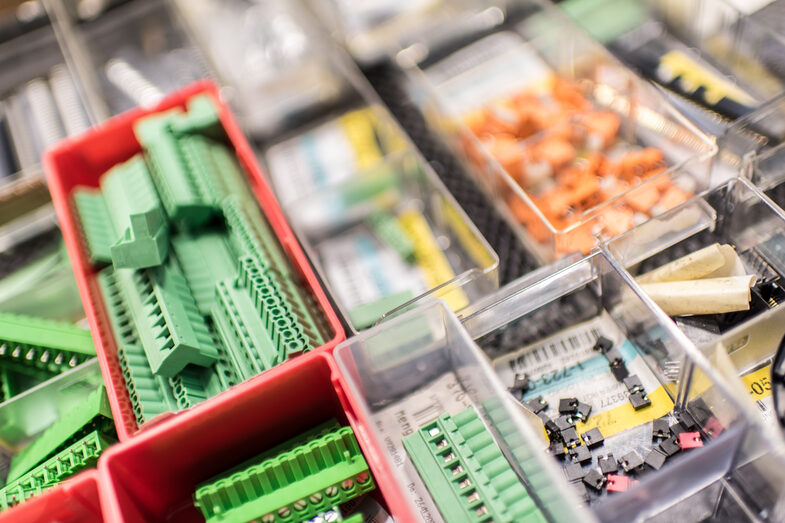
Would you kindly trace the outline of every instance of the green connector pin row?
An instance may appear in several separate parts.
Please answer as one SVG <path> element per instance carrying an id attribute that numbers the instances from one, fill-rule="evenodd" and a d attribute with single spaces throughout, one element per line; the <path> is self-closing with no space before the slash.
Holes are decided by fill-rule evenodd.
<path id="1" fill-rule="evenodd" d="M 74 200 L 91 259 L 95 263 L 113 263 L 116 268 L 141 268 L 159 265 L 164 261 L 168 252 L 168 222 L 142 155 L 136 155 L 126 162 L 115 166 L 102 176 L 99 190 L 80 188 L 74 191 Z"/>
<path id="2" fill-rule="evenodd" d="M 95 349 L 89 331 L 68 323 L 8 313 L 0 313 L 0 367 L 27 375 L 38 375 L 42 378 L 50 377 L 72 368 L 95 356 Z"/>
<path id="3" fill-rule="evenodd" d="M 6 484 L 0 491 L 0 511 L 9 508 L 26 500 L 58 484 L 81 471 L 95 466 L 101 453 L 114 442 L 100 431 L 93 431 L 17 479 Z"/>
<path id="4" fill-rule="evenodd" d="M 102 432 L 113 429 L 112 417 L 105 390 L 103 385 L 92 392 L 79 404 L 70 410 L 48 428 L 44 432 L 12 458 L 9 469 L 7 479 L 8 483 L 19 479 L 25 474 L 64 449 L 88 433 L 96 429 Z"/>
<path id="5" fill-rule="evenodd" d="M 521 482 L 473 407 L 469 408 L 454 416 L 444 414 L 415 433 L 403 439 L 404 447 L 446 521 L 487 522 L 543 522 L 547 521 Z"/>
<path id="6" fill-rule="evenodd" d="M 280 522 L 284 523 L 305 521 L 322 512 L 372 490 L 375 485 L 351 428 L 342 427 L 328 433 L 309 440 L 307 444 L 297 446 L 290 450 L 281 452 L 260 462 L 199 487 L 195 494 L 195 504 L 201 511 L 208 523 L 217 522 L 241 522 L 258 519 L 266 523 Z"/>

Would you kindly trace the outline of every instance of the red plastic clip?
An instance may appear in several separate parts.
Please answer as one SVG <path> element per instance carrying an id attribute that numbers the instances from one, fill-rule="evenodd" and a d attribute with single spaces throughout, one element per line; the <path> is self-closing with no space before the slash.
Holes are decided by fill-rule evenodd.
<path id="1" fill-rule="evenodd" d="M 679 434 L 679 444 L 683 450 L 703 447 L 703 442 L 699 432 L 683 432 Z"/>
<path id="2" fill-rule="evenodd" d="M 623 492 L 627 490 L 639 482 L 635 480 L 633 480 L 628 476 L 612 474 L 608 474 L 607 479 L 606 486 L 607 492 Z"/>
<path id="3" fill-rule="evenodd" d="M 720 421 L 716 418 L 712 416 L 705 423 L 703 427 L 704 432 L 708 434 L 710 437 L 715 438 L 724 431 L 724 427 Z"/>

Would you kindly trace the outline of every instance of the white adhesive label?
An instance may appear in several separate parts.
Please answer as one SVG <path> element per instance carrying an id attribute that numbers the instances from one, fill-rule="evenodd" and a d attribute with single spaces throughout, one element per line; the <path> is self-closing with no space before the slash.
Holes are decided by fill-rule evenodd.
<path id="1" fill-rule="evenodd" d="M 411 394 L 404 399 L 378 412 L 374 417 L 375 426 L 381 435 L 385 451 L 397 468 L 402 469 L 408 481 L 404 489 L 419 512 L 422 522 L 443 522 L 442 517 L 411 461 L 407 456 L 401 439 L 412 434 L 420 427 L 432 421 L 444 413 L 454 415 L 473 405 L 467 394 L 453 373 L 443 375 L 427 386 Z"/>
<path id="2" fill-rule="evenodd" d="M 362 304 L 369 303 L 390 295 L 410 290 L 414 295 L 424 292 L 427 288 L 419 268 L 405 263 L 395 250 L 381 243 L 365 227 L 358 227 L 341 236 L 326 240 L 318 246 L 319 257 L 329 282 L 340 303 L 348 310 Z"/>

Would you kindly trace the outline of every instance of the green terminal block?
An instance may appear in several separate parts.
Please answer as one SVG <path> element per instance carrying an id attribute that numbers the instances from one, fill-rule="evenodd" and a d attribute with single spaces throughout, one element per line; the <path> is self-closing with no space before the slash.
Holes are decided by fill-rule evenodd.
<path id="1" fill-rule="evenodd" d="M 168 250 L 168 223 L 160 201 L 141 155 L 136 155 L 126 162 L 115 166 L 101 177 L 101 191 L 83 188 L 74 191 L 74 200 L 91 259 L 95 263 L 113 263 L 116 268 L 141 268 L 159 265 L 165 260 Z"/>
<path id="2" fill-rule="evenodd" d="M 240 273 L 237 278 L 220 282 L 216 286 L 216 302 L 213 308 L 213 319 L 219 335 L 244 379 L 250 378 L 298 353 L 311 349 L 302 329 L 278 290 L 275 274 L 261 265 L 256 258 L 248 256 L 240 259 Z"/>
<path id="3" fill-rule="evenodd" d="M 396 217 L 387 211 L 379 210 L 372 213 L 366 218 L 366 222 L 378 239 L 385 244 L 397 252 L 401 259 L 410 264 L 415 262 L 415 253 L 414 246 L 406 233 L 400 225 Z"/>
<path id="4" fill-rule="evenodd" d="M 166 264 L 155 268 L 136 271 L 121 269 L 114 272 L 123 291 L 152 371 L 156 374 L 167 378 L 175 375 L 189 364 L 208 366 L 215 362 L 218 356 L 208 325 L 200 313 L 185 279 L 175 261 L 171 259 Z"/>
<path id="5" fill-rule="evenodd" d="M 189 230 L 198 230 L 220 212 L 219 201 L 232 194 L 245 194 L 248 190 L 244 182 L 239 163 L 236 157 L 223 141 L 225 134 L 212 100 L 205 95 L 190 99 L 188 113 L 174 110 L 149 116 L 138 120 L 134 127 L 135 134 L 147 153 L 146 157 L 155 183 L 170 219 Z"/>
<path id="6" fill-rule="evenodd" d="M 255 203 L 251 202 L 243 204 L 234 198 L 225 200 L 222 206 L 228 229 L 230 247 L 239 260 L 246 256 L 255 257 L 261 266 L 271 269 L 275 275 L 281 295 L 289 304 L 291 312 L 302 327 L 312 346 L 318 346 L 325 343 L 324 326 L 319 322 L 324 320 L 313 303 L 313 298 L 307 295 L 297 277 L 293 275 L 285 259 L 275 236 Z"/>
<path id="7" fill-rule="evenodd" d="M 177 403 L 166 379 L 153 373 L 139 339 L 137 328 L 120 284 L 112 267 L 107 267 L 99 273 L 98 280 L 117 345 L 117 354 L 136 420 L 140 424 L 162 413 L 176 410 Z"/>
<path id="8" fill-rule="evenodd" d="M 265 522 L 299 522 L 307 520 L 322 512 L 372 490 L 375 485 L 350 426 L 329 429 L 330 425 L 324 425 L 256 458 L 256 463 L 239 470 L 235 468 L 221 477 L 199 487 L 195 494 L 195 504 L 201 511 L 208 523 L 217 522 L 243 522 L 258 518 Z"/>
<path id="9" fill-rule="evenodd" d="M 95 466 L 101 453 L 111 445 L 114 441 L 101 432 L 96 430 L 89 433 L 19 478 L 5 485 L 0 491 L 0 511 L 7 509 L 24 501 L 58 484 L 81 471 Z"/>
<path id="10" fill-rule="evenodd" d="M 218 282 L 234 277 L 237 273 L 237 265 L 236 258 L 230 252 L 223 233 L 216 231 L 212 231 L 192 236 L 184 234 L 175 235 L 172 239 L 172 248 L 182 268 L 184 274 L 200 312 L 203 316 L 208 316 L 215 302 L 216 293 L 215 288 Z"/>
<path id="11" fill-rule="evenodd" d="M 358 305 L 349 310 L 349 315 L 352 325 L 358 330 L 362 330 L 375 324 L 380 318 L 384 314 L 412 300 L 416 296 L 409 290 L 389 295 L 374 301 Z"/>
<path id="12" fill-rule="evenodd" d="M 446 521 L 487 522 L 543 522 L 547 521 L 506 459 L 472 406 L 471 407 L 454 416 L 444 414 L 415 433 L 403 439 L 404 447 Z"/>
<path id="13" fill-rule="evenodd" d="M 114 428 L 110 409 L 104 387 L 102 386 L 91 393 L 78 405 L 69 411 L 49 427 L 31 443 L 12 458 L 6 482 L 10 483 L 17 480 L 40 464 L 57 454 L 94 430 L 102 432 L 108 432 Z"/>
<path id="14" fill-rule="evenodd" d="M 47 378 L 70 369 L 95 356 L 95 350 L 89 330 L 67 323 L 8 313 L 0 313 L 0 367 L 15 372 Z"/>

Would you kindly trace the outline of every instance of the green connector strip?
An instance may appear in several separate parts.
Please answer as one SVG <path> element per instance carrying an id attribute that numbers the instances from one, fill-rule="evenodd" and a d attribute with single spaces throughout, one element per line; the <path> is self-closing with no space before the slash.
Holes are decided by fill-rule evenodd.
<path id="1" fill-rule="evenodd" d="M 187 366 L 175 376 L 169 379 L 169 384 L 176 399 L 179 409 L 188 409 L 209 398 L 208 392 L 203 382 L 203 376 L 206 369 L 191 365 Z"/>
<path id="2" fill-rule="evenodd" d="M 12 458 L 7 478 L 9 483 L 18 479 L 71 444 L 77 439 L 96 429 L 102 431 L 112 429 L 111 413 L 104 387 L 102 386 L 91 393 L 79 404 L 65 414 L 48 428 L 36 439 Z"/>
<path id="3" fill-rule="evenodd" d="M 245 256 L 240 259 L 240 272 L 237 278 L 220 282 L 216 285 L 216 302 L 211 313 L 219 335 L 244 379 L 254 376 L 284 361 L 290 357 L 311 349 L 302 328 L 293 314 L 287 302 L 282 297 L 273 272 L 261 265 L 255 257 Z"/>
<path id="4" fill-rule="evenodd" d="M 270 229 L 265 218 L 254 202 L 244 204 L 233 198 L 229 198 L 223 202 L 222 206 L 229 234 L 229 244 L 238 259 L 248 256 L 256 257 L 262 267 L 266 267 L 277 274 L 278 287 L 281 294 L 290 305 L 290 310 L 302 327 L 312 346 L 325 344 L 324 327 L 320 322 L 323 318 L 310 297 L 305 295 L 305 291 L 297 276 L 292 273 L 290 266 L 283 254 L 276 237 Z"/>
<path id="5" fill-rule="evenodd" d="M 193 230 L 197 229 L 209 221 L 218 211 L 214 195 L 209 192 L 208 182 L 189 167 L 187 158 L 180 146 L 177 133 L 173 129 L 173 123 L 181 114 L 178 109 L 162 113 L 158 113 L 138 120 L 134 126 L 136 137 L 145 150 L 150 172 L 169 218 L 177 224 Z"/>
<path id="6" fill-rule="evenodd" d="M 203 316 L 208 316 L 215 302 L 216 295 L 215 290 L 216 284 L 220 281 L 232 278 L 237 274 L 236 258 L 230 252 L 223 234 L 216 232 L 209 232 L 192 236 L 183 234 L 175 235 L 172 239 L 172 247 L 176 255 L 200 312 Z"/>
<path id="7" fill-rule="evenodd" d="M 162 413 L 175 411 L 177 403 L 166 379 L 153 373 L 149 366 L 146 354 L 139 341 L 137 330 L 125 297 L 112 267 L 107 267 L 98 274 L 99 287 L 102 293 L 117 344 L 117 355 L 129 395 L 136 420 L 140 424 Z"/>
<path id="8" fill-rule="evenodd" d="M 350 427 L 342 427 L 336 430 L 312 439 L 306 444 L 279 453 L 245 469 L 199 487 L 195 494 L 195 503 L 208 522 L 243 522 L 258 518 L 266 522 L 298 522 L 306 520 L 332 507 L 366 493 L 376 487 Z"/>
<path id="9" fill-rule="evenodd" d="M 396 217 L 390 213 L 382 210 L 379 210 L 372 213 L 366 218 L 366 222 L 379 240 L 397 252 L 401 259 L 408 263 L 415 263 L 415 251 L 414 246 L 406 233 L 400 225 Z"/>
<path id="10" fill-rule="evenodd" d="M 189 364 L 208 366 L 215 362 L 218 356 L 208 325 L 199 312 L 186 281 L 175 260 L 170 258 L 164 266 L 136 271 L 121 269 L 114 272 L 123 291 L 152 371 L 157 375 L 172 377 Z"/>
<path id="11" fill-rule="evenodd" d="M 0 366 L 21 373 L 39 375 L 46 378 L 72 368 L 95 356 L 95 349 L 89 331 L 68 323 L 8 313 L 0 313 Z"/>
<path id="12" fill-rule="evenodd" d="M 39 493 L 58 484 L 81 471 L 95 466 L 101 453 L 113 443 L 112 441 L 99 431 L 93 431 L 88 434 L 19 478 L 5 485 L 0 491 L 0 511 L 11 507 L 22 502 Z"/>
<path id="13" fill-rule="evenodd" d="M 105 204 L 114 226 L 117 240 L 111 247 L 112 262 L 116 268 L 141 268 L 157 266 L 163 263 L 168 253 L 168 223 L 163 208 L 144 161 L 141 155 L 136 155 L 126 162 L 117 165 L 102 176 L 101 188 Z"/>
<path id="14" fill-rule="evenodd" d="M 12 378 L 9 370 L 6 368 L 0 366 L 0 404 L 8 400 L 15 395 L 12 385 Z"/>
<path id="15" fill-rule="evenodd" d="M 404 447 L 446 521 L 487 522 L 546 522 L 545 518 L 526 490 L 472 406 L 454 416 L 444 414 L 415 433 L 403 439 Z"/>
<path id="16" fill-rule="evenodd" d="M 111 247 L 118 239 L 103 197 L 100 192 L 92 189 L 76 188 L 73 193 L 74 206 L 77 214 L 90 261 L 93 265 L 112 264 Z"/>

